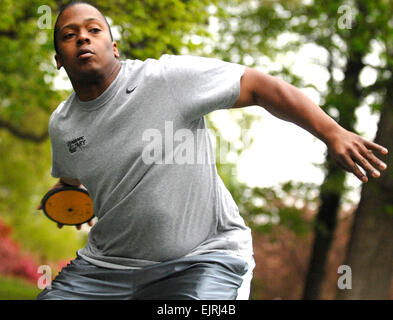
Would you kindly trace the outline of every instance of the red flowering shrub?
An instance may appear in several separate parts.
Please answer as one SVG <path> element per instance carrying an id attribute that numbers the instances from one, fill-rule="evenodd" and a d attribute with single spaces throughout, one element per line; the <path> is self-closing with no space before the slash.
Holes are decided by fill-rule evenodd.
<path id="1" fill-rule="evenodd" d="M 30 254 L 24 253 L 21 251 L 19 245 L 11 238 L 12 230 L 10 226 L 5 225 L 3 221 L 0 218 L 0 275 L 6 275 L 25 278 L 25 279 L 30 281 L 36 283 L 40 275 L 37 273 L 38 265 L 34 259 Z"/>

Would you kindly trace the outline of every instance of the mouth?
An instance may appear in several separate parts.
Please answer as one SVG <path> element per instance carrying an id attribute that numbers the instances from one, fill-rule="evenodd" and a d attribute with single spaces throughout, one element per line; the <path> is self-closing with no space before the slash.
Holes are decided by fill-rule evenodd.
<path id="1" fill-rule="evenodd" d="M 77 54 L 77 58 L 81 59 L 85 59 L 89 58 L 94 54 L 93 51 L 92 51 L 88 49 L 80 49 Z"/>

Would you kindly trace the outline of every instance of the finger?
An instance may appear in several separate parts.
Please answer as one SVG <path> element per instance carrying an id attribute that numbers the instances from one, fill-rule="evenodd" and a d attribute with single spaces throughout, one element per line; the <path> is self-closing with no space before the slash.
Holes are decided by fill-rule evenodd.
<path id="1" fill-rule="evenodd" d="M 37 207 L 37 210 L 41 210 L 42 209 L 42 205 L 40 203 Z"/>
<path id="2" fill-rule="evenodd" d="M 81 230 L 81 225 L 76 225 L 77 230 Z"/>
<path id="3" fill-rule="evenodd" d="M 342 161 L 341 164 L 345 170 L 346 169 L 349 172 L 353 173 L 360 181 L 364 183 L 368 182 L 368 178 L 367 177 L 359 168 L 356 164 L 349 156 L 345 156 Z"/>
<path id="4" fill-rule="evenodd" d="M 385 170 L 387 167 L 387 165 L 382 161 L 374 155 L 372 151 L 365 148 L 360 148 L 360 151 L 361 155 L 376 166 L 380 168 L 381 170 Z"/>
<path id="5" fill-rule="evenodd" d="M 363 139 L 367 148 L 378 151 L 379 152 L 384 155 L 388 154 L 388 149 L 380 145 L 370 141 Z"/>
<path id="6" fill-rule="evenodd" d="M 58 223 L 57 226 L 60 230 L 63 226 L 63 224 Z"/>
<path id="7" fill-rule="evenodd" d="M 368 174 L 376 178 L 380 176 L 380 172 L 373 167 L 366 158 L 361 155 L 361 154 L 357 152 L 353 152 L 353 157 L 354 161 L 360 165 Z"/>
<path id="8" fill-rule="evenodd" d="M 91 226 L 93 226 L 94 223 L 92 219 L 88 221 L 88 225 Z"/>

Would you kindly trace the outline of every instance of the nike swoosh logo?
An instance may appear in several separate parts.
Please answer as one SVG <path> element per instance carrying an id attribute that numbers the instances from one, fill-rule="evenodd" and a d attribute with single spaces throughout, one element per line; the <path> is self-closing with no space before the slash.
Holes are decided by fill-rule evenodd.
<path id="1" fill-rule="evenodd" d="M 136 88 L 137 86 L 133 87 L 130 87 L 126 89 L 126 93 L 129 94 L 133 92 Z"/>

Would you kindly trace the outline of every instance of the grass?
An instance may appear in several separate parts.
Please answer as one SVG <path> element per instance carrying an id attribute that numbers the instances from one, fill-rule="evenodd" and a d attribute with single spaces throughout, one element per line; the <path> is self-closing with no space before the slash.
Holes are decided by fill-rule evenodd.
<path id="1" fill-rule="evenodd" d="M 36 285 L 23 279 L 10 277 L 6 276 L 0 276 L 0 300 L 35 300 L 37 295 L 42 291 Z"/>

